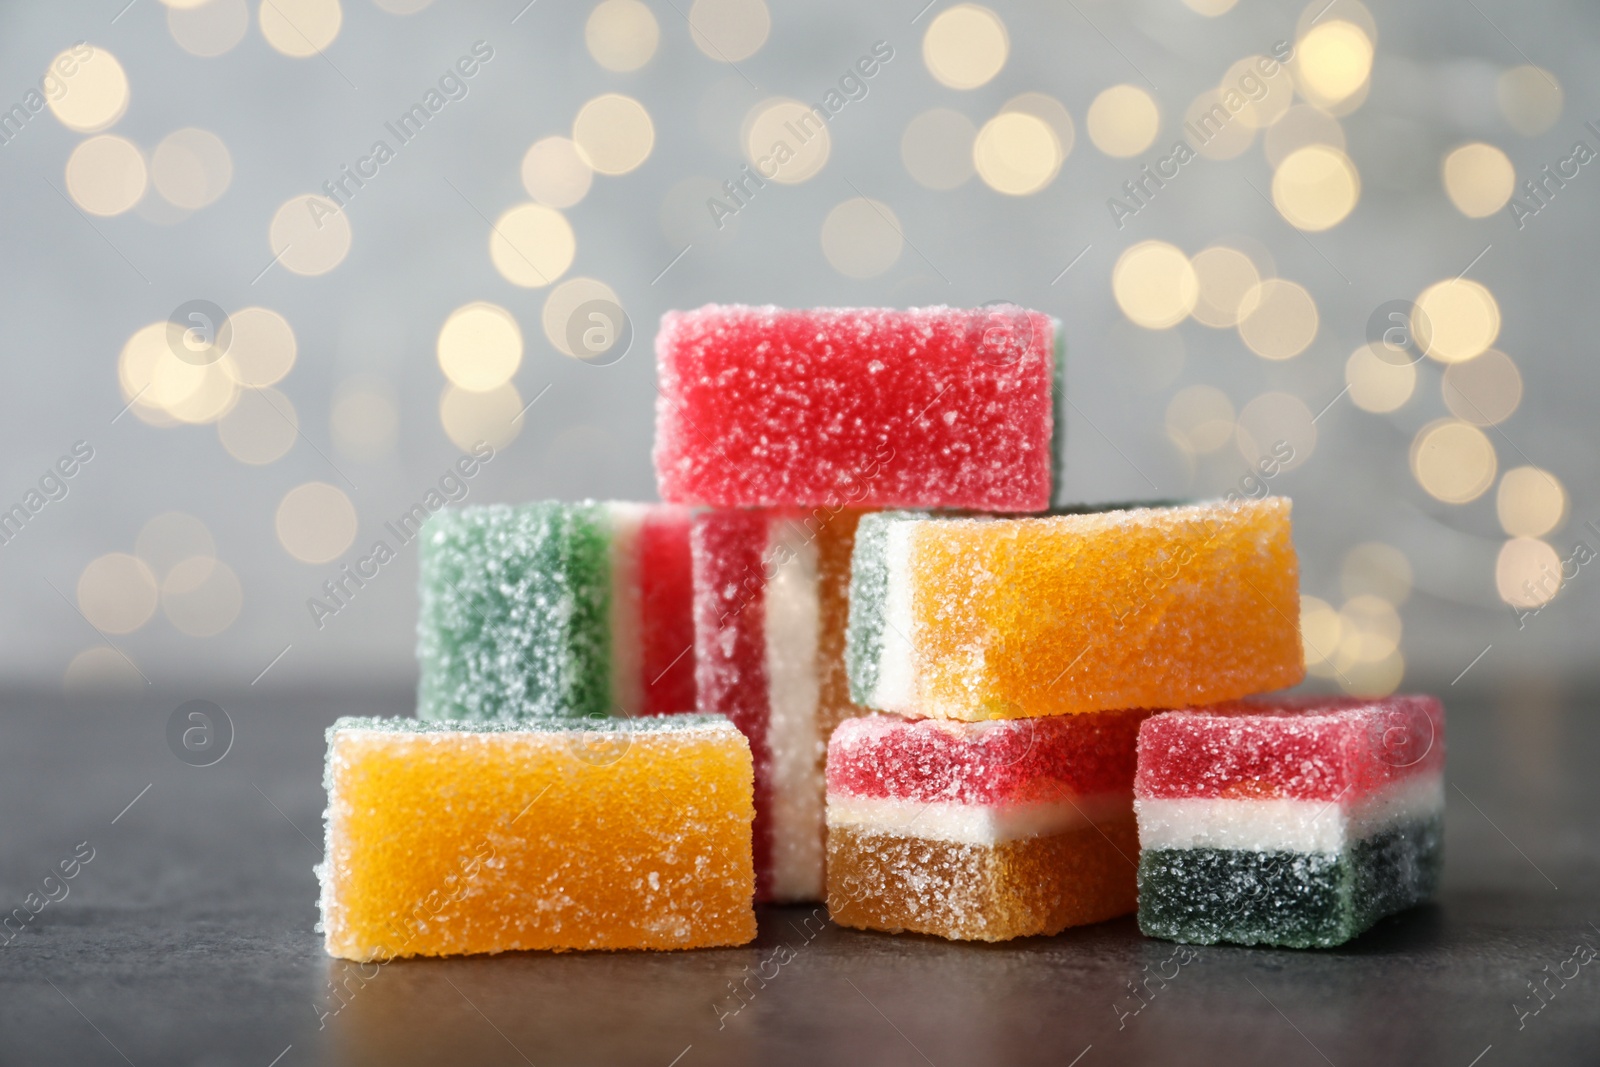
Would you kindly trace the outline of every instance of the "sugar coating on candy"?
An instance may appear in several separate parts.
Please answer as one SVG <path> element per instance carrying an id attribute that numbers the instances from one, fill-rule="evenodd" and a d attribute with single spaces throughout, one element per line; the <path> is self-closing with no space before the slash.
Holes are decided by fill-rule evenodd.
<path id="1" fill-rule="evenodd" d="M 853 698 L 864 705 L 907 715 L 972 720 L 1066 714 L 1134 707 L 1169 707 L 1225 700 L 1295 684 L 1305 676 L 1298 622 L 1298 564 L 1291 537 L 1289 500 L 1269 500 L 1135 508 L 1029 518 L 935 517 L 890 512 L 866 517 L 857 536 L 847 658 Z"/>
<path id="2" fill-rule="evenodd" d="M 1444 732 L 1443 708 L 1432 696 L 1399 696 L 1378 700 L 1320 697 L 1249 701 L 1163 713 L 1145 721 L 1140 733 L 1136 801 L 1140 839 L 1140 924 L 1147 934 L 1182 941 L 1325 947 L 1344 943 L 1382 917 L 1425 900 L 1436 891 L 1442 865 Z"/>
<path id="3" fill-rule="evenodd" d="M 692 620 L 686 513 L 677 508 L 588 502 L 574 504 L 551 502 L 444 509 L 430 518 L 423 531 L 418 632 L 420 718 L 508 721 L 540 717 L 581 717 L 599 714 L 652 714 L 692 710 Z"/>
<path id="4" fill-rule="evenodd" d="M 1038 512 L 1050 505 L 1061 424 L 1056 402 L 1062 355 L 1059 325 L 1046 315 L 1005 304 L 975 309 L 815 309 L 708 305 L 697 310 L 665 313 L 657 338 L 658 387 L 655 465 L 662 500 L 720 507 L 777 506 L 935 507 Z"/>
<path id="5" fill-rule="evenodd" d="M 831 916 L 841 925 L 894 932 L 908 930 L 956 939 L 1003 940 L 1107 919 L 1134 910 L 1136 835 L 1132 811 L 1135 738 L 1146 711 L 1118 711 L 1067 717 L 974 723 L 868 717 L 845 721 L 833 733 L 828 756 L 828 903 Z"/>
<path id="6" fill-rule="evenodd" d="M 749 747 L 737 730 L 719 717 L 687 715 L 574 724 L 552 720 L 513 724 L 476 724 L 395 719 L 340 719 L 328 730 L 326 856 L 318 871 L 322 930 L 329 955 L 356 960 L 501 952 L 520 949 L 674 949 L 748 943 L 755 935 L 751 854 L 752 774 Z"/>
<path id="7" fill-rule="evenodd" d="M 864 710 L 850 704 L 841 661 L 848 610 L 849 560 L 859 511 L 818 507 L 811 510 L 705 510 L 694 515 L 691 536 L 696 586 L 697 686 L 702 710 L 727 715 L 749 738 L 756 761 L 756 807 L 755 850 L 759 900 L 814 901 L 823 895 L 825 742 L 835 724 Z"/>

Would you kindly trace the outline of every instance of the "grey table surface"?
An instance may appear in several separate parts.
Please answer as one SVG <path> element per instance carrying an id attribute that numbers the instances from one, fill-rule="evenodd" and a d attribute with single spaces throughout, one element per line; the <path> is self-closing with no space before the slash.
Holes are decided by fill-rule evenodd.
<path id="1" fill-rule="evenodd" d="M 1129 984 L 1176 968 L 1173 945 L 1140 937 L 1132 918 L 992 947 L 849 931 L 811 921 L 812 908 L 765 908 L 752 946 L 672 954 L 525 954 L 359 967 L 326 958 L 313 928 L 320 843 L 322 728 L 339 714 L 403 714 L 412 703 L 404 691 L 255 692 L 220 700 L 236 731 L 228 756 L 209 768 L 184 765 L 169 751 L 164 732 L 178 698 L 152 693 L 135 703 L 85 707 L 51 696 L 7 695 L 0 711 L 0 906 L 9 911 L 54 895 L 0 950 L 0 1064 L 69 1064 L 611 1064 L 689 1067 L 721 1063 L 1038 1064 L 1439 1064 L 1451 1067 L 1600 1063 L 1600 964 L 1571 963 L 1583 938 L 1600 946 L 1600 730 L 1592 702 L 1546 690 L 1450 701 L 1446 875 L 1438 902 L 1390 919 L 1341 950 L 1305 952 L 1208 947 L 1137 1001 Z M 730 988 L 786 944 L 793 954 L 736 1014 Z M 53 868 L 93 849 L 70 881 L 45 882 Z"/>

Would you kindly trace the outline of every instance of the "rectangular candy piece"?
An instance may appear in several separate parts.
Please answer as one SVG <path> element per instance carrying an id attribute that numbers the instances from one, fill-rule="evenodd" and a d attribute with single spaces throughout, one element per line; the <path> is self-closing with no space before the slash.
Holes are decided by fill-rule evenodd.
<path id="1" fill-rule="evenodd" d="M 897 512 L 868 516 L 861 524 L 854 551 L 847 661 L 853 699 L 862 705 L 909 715 L 970 720 L 1051 715 L 1137 707 L 1173 707 L 1231 699 L 1294 684 L 1305 676 L 1299 630 L 1298 564 L 1291 538 L 1289 500 L 1269 500 L 1149 507 L 1027 518 L 937 518 Z"/>
<path id="2" fill-rule="evenodd" d="M 494 724 L 341 718 L 328 730 L 326 858 L 319 868 L 321 929 L 329 955 L 355 960 L 502 952 L 523 949 L 674 949 L 743 944 L 753 940 L 752 759 L 744 737 L 720 716 L 677 715 L 573 724 L 555 720 Z"/>
<path id="3" fill-rule="evenodd" d="M 811 510 L 708 510 L 695 513 L 691 536 L 696 591 L 695 614 L 700 710 L 728 716 L 750 739 L 756 770 L 755 858 L 759 899 L 787 902 L 821 900 L 824 889 L 824 767 L 827 737 L 841 720 L 866 712 L 850 702 L 843 661 L 851 555 L 859 510 L 819 508 Z"/>
<path id="4" fill-rule="evenodd" d="M 1442 867 L 1444 716 L 1439 700 L 1426 696 L 1398 696 L 1380 700 L 1317 698 L 1250 701 L 1159 714 L 1145 721 L 1139 735 L 1136 805 L 1141 845 L 1139 923 L 1145 934 L 1183 942 L 1261 944 L 1300 948 L 1341 945 L 1388 915 L 1422 902 L 1435 892 Z"/>
<path id="5" fill-rule="evenodd" d="M 687 510 L 666 506 L 589 502 L 478 506 L 437 511 L 426 523 L 422 543 L 418 645 L 420 668 L 418 712 L 420 718 L 510 721 L 549 716 L 650 715 L 690 711 L 695 708 L 692 587 Z"/>
<path id="6" fill-rule="evenodd" d="M 842 926 L 898 932 L 908 930 L 952 939 L 997 941 L 1025 935 L 1047 934 L 1133 912 L 1136 902 L 1136 834 L 1132 807 L 1135 743 L 1144 711 L 1114 711 L 1076 716 L 972 723 L 870 716 L 844 722 L 832 735 L 827 762 L 828 904 L 831 917 Z"/>
<path id="7" fill-rule="evenodd" d="M 1063 350 L 1059 325 L 1047 315 L 1006 304 L 975 308 L 789 310 L 772 307 L 706 305 L 698 310 L 665 313 L 657 338 L 658 386 L 655 464 L 663 501 L 720 507 L 837 505 L 1039 511 L 1049 507 L 1063 427 L 1056 400 Z"/>

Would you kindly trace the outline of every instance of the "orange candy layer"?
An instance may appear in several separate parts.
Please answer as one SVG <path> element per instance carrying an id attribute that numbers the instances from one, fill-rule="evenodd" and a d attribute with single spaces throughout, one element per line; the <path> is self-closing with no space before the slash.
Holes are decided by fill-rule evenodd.
<path id="1" fill-rule="evenodd" d="M 916 714 L 970 720 L 1213 703 L 1296 684 L 1305 676 L 1299 619 L 1298 562 L 1291 538 L 1289 500 L 1275 499 L 1008 520 L 955 520 L 919 522 L 911 540 L 909 561 L 919 689 Z"/>
<path id="2" fill-rule="evenodd" d="M 715 717 L 675 716 L 600 724 L 489 726 L 407 720 L 342 719 L 329 730 L 327 856 L 321 868 L 323 927 L 328 954 L 354 960 L 499 952 L 520 949 L 675 949 L 742 944 L 754 939 L 752 839 L 753 776 L 749 744 L 727 721 Z"/>

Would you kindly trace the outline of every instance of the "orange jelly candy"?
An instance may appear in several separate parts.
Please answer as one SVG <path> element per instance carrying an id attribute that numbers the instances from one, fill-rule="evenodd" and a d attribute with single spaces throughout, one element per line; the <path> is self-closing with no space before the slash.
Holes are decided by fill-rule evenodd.
<path id="1" fill-rule="evenodd" d="M 534 949 L 677 949 L 745 944 L 756 936 L 752 852 L 753 774 L 750 747 L 738 730 L 720 716 L 681 716 L 500 725 L 345 717 L 328 730 L 326 859 L 318 869 L 325 950 L 332 956 L 361 961 Z"/>
<path id="2" fill-rule="evenodd" d="M 860 704 L 907 715 L 966 720 L 1028 717 L 1129 708 L 1181 707 L 1233 699 L 1298 683 L 1305 676 L 1299 619 L 1298 562 L 1291 538 L 1289 499 L 1270 499 L 1016 518 L 938 518 L 906 513 L 869 514 L 859 525 L 854 554 L 847 656 L 853 697 Z"/>

